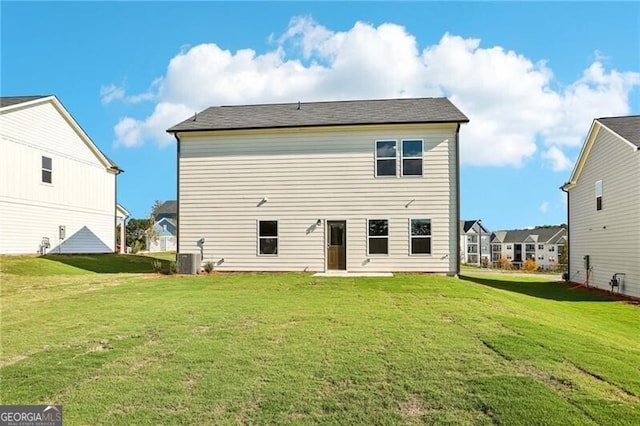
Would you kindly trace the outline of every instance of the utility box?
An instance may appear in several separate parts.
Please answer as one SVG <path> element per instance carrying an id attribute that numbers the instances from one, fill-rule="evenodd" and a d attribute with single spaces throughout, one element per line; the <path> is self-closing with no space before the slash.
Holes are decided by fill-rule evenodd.
<path id="1" fill-rule="evenodd" d="M 200 253 L 179 253 L 177 261 L 178 263 L 178 273 L 183 274 L 198 274 L 200 269 Z"/>

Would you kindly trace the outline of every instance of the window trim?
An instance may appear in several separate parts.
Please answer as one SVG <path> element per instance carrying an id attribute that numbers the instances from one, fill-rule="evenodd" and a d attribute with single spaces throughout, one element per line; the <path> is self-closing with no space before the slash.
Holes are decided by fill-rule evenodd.
<path id="1" fill-rule="evenodd" d="M 398 139 L 376 139 L 374 142 L 374 178 L 398 178 Z M 380 142 L 393 142 L 395 145 L 395 157 L 384 157 L 378 158 L 378 153 L 377 144 Z M 395 173 L 392 175 L 378 175 L 378 160 L 390 160 L 393 158 L 395 162 Z"/>
<path id="2" fill-rule="evenodd" d="M 595 195 L 596 207 L 596 211 L 601 211 L 603 208 L 602 204 L 603 204 L 603 180 L 599 180 L 595 182 Z"/>
<path id="3" fill-rule="evenodd" d="M 433 255 L 433 222 L 431 218 L 423 217 L 410 217 L 408 221 L 409 251 L 409 256 L 417 256 L 428 257 Z M 413 236 L 411 224 L 413 220 L 425 220 L 429 221 L 430 227 L 430 236 Z M 430 239 L 430 253 L 413 253 L 412 246 L 412 242 L 413 238 Z M 473 254 L 478 255 L 478 252 L 474 253 L 470 253 Z"/>
<path id="4" fill-rule="evenodd" d="M 43 155 L 41 157 L 41 182 L 42 184 L 51 185 L 53 184 L 53 161 L 52 157 L 48 157 Z M 44 163 L 45 158 L 49 160 L 51 163 L 51 168 L 47 169 L 47 167 L 46 169 L 43 163 Z M 44 180 L 44 172 L 49 172 L 50 181 L 48 182 Z"/>
<path id="5" fill-rule="evenodd" d="M 278 257 L 280 253 L 279 246 L 279 234 L 280 232 L 279 221 L 275 219 L 256 219 L 256 255 L 260 257 Z M 260 243 L 261 239 L 265 239 L 268 238 L 276 238 L 276 254 L 268 254 L 260 253 Z M 276 236 L 260 236 L 260 222 L 276 222 Z"/>
<path id="6" fill-rule="evenodd" d="M 384 257 L 389 256 L 390 248 L 390 234 L 389 230 L 390 226 L 390 220 L 386 218 L 367 218 L 366 221 L 366 230 L 365 228 L 366 236 L 367 256 L 376 257 Z M 387 221 L 387 236 L 373 236 L 369 235 L 370 225 L 370 221 Z M 387 253 L 370 253 L 370 238 L 381 239 L 387 239 Z"/>
<path id="7" fill-rule="evenodd" d="M 424 177 L 424 139 L 420 139 L 416 138 L 417 139 L 402 139 L 401 142 L 400 176 L 410 178 L 419 178 Z M 405 175 L 404 170 L 404 159 L 411 160 L 415 160 L 420 159 L 421 163 L 420 175 Z M 421 146 L 420 155 L 419 157 L 404 157 L 404 142 L 420 142 Z"/>

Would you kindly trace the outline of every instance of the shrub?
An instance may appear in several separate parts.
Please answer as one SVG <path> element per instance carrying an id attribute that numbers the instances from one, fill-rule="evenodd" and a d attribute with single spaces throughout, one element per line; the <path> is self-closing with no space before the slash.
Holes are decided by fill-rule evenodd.
<path id="1" fill-rule="evenodd" d="M 162 266 L 162 262 L 158 259 L 156 259 L 152 261 L 152 265 L 154 272 L 161 272 Z"/>
<path id="2" fill-rule="evenodd" d="M 536 271 L 536 263 L 534 259 L 526 259 L 523 264 L 523 270 L 527 272 L 531 272 Z"/>
<path id="3" fill-rule="evenodd" d="M 483 268 L 487 268 L 489 265 L 489 261 L 488 257 L 482 257 L 482 259 L 481 263 Z"/>
<path id="4" fill-rule="evenodd" d="M 169 264 L 169 269 L 168 273 L 171 274 L 169 275 L 177 273 L 178 269 L 178 262 L 176 261 L 170 261 Z"/>
<path id="5" fill-rule="evenodd" d="M 214 263 L 210 261 L 208 262 L 206 262 L 204 266 L 204 270 L 208 273 L 212 272 L 214 268 Z"/>
<path id="6" fill-rule="evenodd" d="M 142 241 L 138 240 L 133 244 L 132 249 L 131 248 L 132 253 L 136 253 L 140 251 L 145 249 L 145 243 Z"/>
<path id="7" fill-rule="evenodd" d="M 496 265 L 500 268 L 504 270 L 505 269 L 511 269 L 511 261 L 508 259 L 501 257 L 496 261 Z"/>

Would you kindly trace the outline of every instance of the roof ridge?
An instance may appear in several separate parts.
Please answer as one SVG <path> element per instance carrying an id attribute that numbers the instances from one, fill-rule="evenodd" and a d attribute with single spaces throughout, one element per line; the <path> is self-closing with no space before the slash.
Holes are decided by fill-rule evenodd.
<path id="1" fill-rule="evenodd" d="M 274 106 L 295 105 L 299 104 L 303 105 L 308 104 L 346 103 L 367 102 L 394 101 L 412 100 L 439 99 L 449 99 L 441 95 L 441 97 L 421 97 L 399 98 L 384 98 L 362 99 L 334 100 L 304 101 L 283 102 L 273 103 L 243 104 L 210 106 L 206 109 L 215 108 L 247 107 L 270 106 Z"/>

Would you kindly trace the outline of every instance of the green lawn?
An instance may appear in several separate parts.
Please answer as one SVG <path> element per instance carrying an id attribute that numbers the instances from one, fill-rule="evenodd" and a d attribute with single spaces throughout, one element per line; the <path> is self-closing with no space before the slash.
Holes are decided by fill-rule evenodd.
<path id="1" fill-rule="evenodd" d="M 150 274 L 151 259 L 141 256 L 98 256 L 1 257 L 1 404 L 63 404 L 65 424 L 309 424 L 477 424 L 538 425 L 640 424 L 640 306 L 606 299 L 536 277 L 475 275 L 459 279 L 403 273 L 392 278 L 315 278 L 308 274 L 216 274 L 193 277 Z"/>

